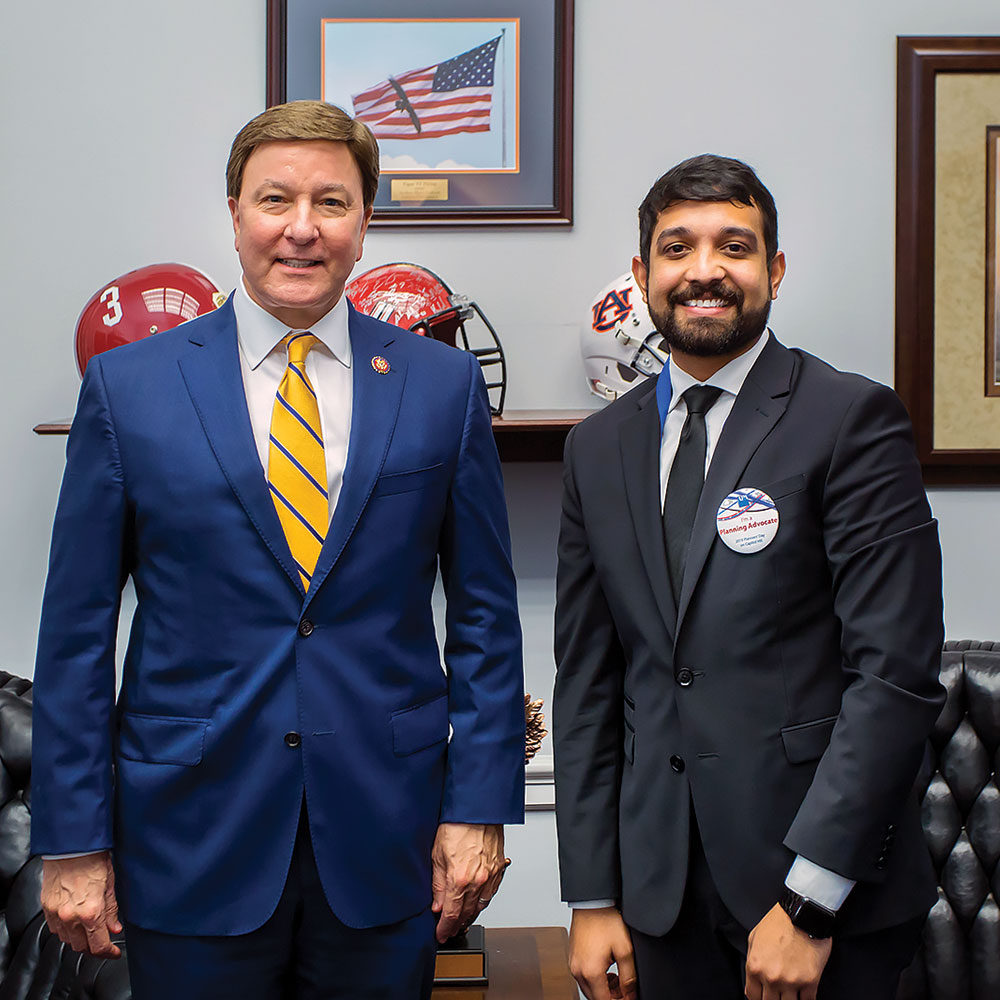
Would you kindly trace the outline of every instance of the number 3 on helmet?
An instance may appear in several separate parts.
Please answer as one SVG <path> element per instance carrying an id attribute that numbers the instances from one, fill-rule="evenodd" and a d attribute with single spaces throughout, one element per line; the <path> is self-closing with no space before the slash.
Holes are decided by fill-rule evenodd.
<path id="1" fill-rule="evenodd" d="M 77 322 L 75 340 L 78 370 L 82 376 L 91 357 L 108 350 L 175 327 L 188 320 L 211 311 L 224 304 L 226 297 L 206 275 L 191 266 L 177 263 L 163 263 L 150 265 L 128 272 L 104 286 L 92 296 L 83 309 Z"/>
<path id="2" fill-rule="evenodd" d="M 506 389 L 506 363 L 503 349 L 494 329 L 476 302 L 463 295 L 455 294 L 437 274 L 417 264 L 399 262 L 376 267 L 354 278 L 346 287 L 347 296 L 359 312 L 473 353 L 481 365 L 489 394 L 491 410 L 496 416 L 502 413 Z M 474 324 L 471 338 L 465 324 L 477 316 L 482 324 Z"/>

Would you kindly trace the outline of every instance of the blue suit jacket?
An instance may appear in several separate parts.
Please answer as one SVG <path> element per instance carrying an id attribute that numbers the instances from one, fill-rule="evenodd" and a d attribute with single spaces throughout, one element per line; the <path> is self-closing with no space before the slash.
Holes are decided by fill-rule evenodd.
<path id="1" fill-rule="evenodd" d="M 385 924 L 418 912 L 430 902 L 430 853 L 438 821 L 508 823 L 522 820 L 524 731 L 520 637 L 501 477 L 481 371 L 473 356 L 350 311 L 349 328 L 353 354 L 353 420 L 343 487 L 308 595 L 303 593 L 254 446 L 240 370 L 232 301 L 217 311 L 169 332 L 92 359 L 83 381 L 55 523 L 35 674 L 32 850 L 55 854 L 114 847 L 119 899 L 130 922 L 167 933 L 237 935 L 264 923 L 283 890 L 304 795 L 317 864 L 330 905 L 340 919 L 355 928 Z M 121 589 L 131 574 L 138 598 L 116 707 L 114 653 Z M 442 670 L 430 605 L 439 564 L 447 598 L 446 672 Z M 389 361 L 390 373 L 377 374 L 370 361 L 377 354 Z"/>

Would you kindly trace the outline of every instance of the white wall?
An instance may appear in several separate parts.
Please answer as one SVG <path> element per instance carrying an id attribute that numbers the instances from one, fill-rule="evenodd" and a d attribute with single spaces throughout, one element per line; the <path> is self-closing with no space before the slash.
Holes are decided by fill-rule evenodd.
<path id="1" fill-rule="evenodd" d="M 576 345 L 577 326 L 593 293 L 627 266 L 635 244 L 635 209 L 653 179 L 679 159 L 706 150 L 738 155 L 755 165 L 777 199 L 789 269 L 772 321 L 780 339 L 886 382 L 892 379 L 894 258 L 895 35 L 900 34 L 1000 34 L 1000 10 L 982 0 L 849 0 L 823 5 L 790 0 L 705 0 L 681 5 L 654 0 L 576 0 L 575 227 L 570 231 L 372 232 L 364 264 L 411 258 L 437 269 L 456 289 L 476 297 L 500 332 L 510 359 L 510 407 L 588 406 Z M 228 289 L 238 277 L 224 201 L 224 164 L 232 134 L 264 105 L 265 0 L 172 0 L 170 4 L 114 0 L 23 2 L 6 4 L 0 51 L 0 177 L 6 223 L 2 251 L 3 344 L 10 374 L 0 404 L 0 467 L 6 470 L 0 508 L 0 667 L 30 675 L 51 519 L 62 467 L 63 439 L 39 439 L 30 432 L 34 423 L 71 414 L 78 384 L 71 345 L 75 320 L 84 302 L 104 281 L 135 266 L 171 258 L 197 264 Z M 548 700 L 551 683 L 551 616 L 560 471 L 553 465 L 511 465 L 506 471 L 525 629 L 529 687 Z M 930 493 L 944 541 L 948 635 L 1000 639 L 991 579 L 1000 554 L 993 516 L 1000 496 L 996 489 L 936 489 Z M 565 918 L 556 898 L 551 814 L 542 813 L 509 837 L 514 861 L 506 891 L 489 912 L 496 923 L 555 923 Z"/>

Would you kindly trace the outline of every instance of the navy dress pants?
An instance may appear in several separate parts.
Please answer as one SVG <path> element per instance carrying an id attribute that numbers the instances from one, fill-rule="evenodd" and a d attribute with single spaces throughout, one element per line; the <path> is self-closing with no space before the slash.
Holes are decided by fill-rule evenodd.
<path id="1" fill-rule="evenodd" d="M 317 873 L 308 826 L 303 811 L 286 885 L 273 915 L 259 928 L 247 934 L 232 936 L 181 936 L 150 931 L 126 922 L 125 937 L 134 1000 L 381 1000 L 425 1000 L 430 997 L 436 951 L 435 918 L 430 909 L 395 924 L 358 930 L 341 923 L 329 908 Z"/>

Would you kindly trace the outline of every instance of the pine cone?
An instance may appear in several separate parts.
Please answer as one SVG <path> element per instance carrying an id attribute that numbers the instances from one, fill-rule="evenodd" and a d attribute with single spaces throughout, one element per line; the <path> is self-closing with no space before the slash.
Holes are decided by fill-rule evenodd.
<path id="1" fill-rule="evenodd" d="M 542 699 L 532 701 L 530 694 L 525 694 L 525 711 L 526 733 L 525 764 L 527 764 L 539 751 L 543 738 L 548 734 L 544 726 L 544 716 L 541 710 L 543 703 Z"/>

